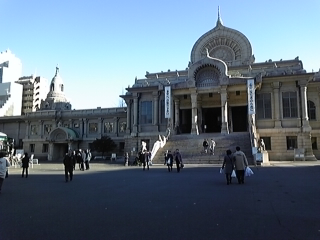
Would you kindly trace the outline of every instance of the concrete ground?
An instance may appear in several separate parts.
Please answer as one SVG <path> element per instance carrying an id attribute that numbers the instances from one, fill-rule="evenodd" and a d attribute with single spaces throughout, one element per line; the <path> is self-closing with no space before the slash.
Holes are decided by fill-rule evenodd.
<path id="1" fill-rule="evenodd" d="M 21 169 L 10 169 L 10 176 L 5 180 L 0 198 L 0 240 L 41 239 L 149 239 L 247 239 L 316 240 L 320 239 L 320 162 L 273 162 L 269 167 L 252 167 L 254 175 L 245 179 L 245 185 L 238 185 L 235 180 L 231 185 L 227 185 L 224 175 L 219 173 L 220 165 L 188 165 L 179 173 L 175 171 L 169 173 L 163 165 L 152 166 L 149 171 L 144 171 L 139 167 L 126 167 L 116 164 L 92 163 L 90 170 L 82 172 L 76 169 L 73 181 L 66 183 L 62 164 L 46 163 L 34 166 L 30 171 L 29 179 L 21 178 Z"/>

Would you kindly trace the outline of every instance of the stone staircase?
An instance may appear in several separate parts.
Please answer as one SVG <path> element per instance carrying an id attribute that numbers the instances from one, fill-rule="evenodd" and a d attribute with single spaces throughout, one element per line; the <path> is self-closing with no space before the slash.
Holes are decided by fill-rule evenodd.
<path id="1" fill-rule="evenodd" d="M 249 164 L 249 165 L 253 164 L 253 158 L 251 150 L 250 137 L 248 132 L 238 132 L 236 133 L 231 133 L 228 135 L 222 135 L 219 133 L 209 133 L 198 135 L 183 134 L 181 135 L 173 135 L 162 149 L 159 150 L 153 160 L 154 164 L 164 164 L 164 154 L 166 150 L 171 150 L 173 153 L 177 147 L 180 151 L 185 164 L 222 164 L 227 148 L 234 152 L 237 145 L 246 154 Z M 214 139 L 216 143 L 214 156 L 208 153 L 206 155 L 203 150 L 203 143 L 204 139 L 208 139 L 210 144 L 210 139 Z"/>

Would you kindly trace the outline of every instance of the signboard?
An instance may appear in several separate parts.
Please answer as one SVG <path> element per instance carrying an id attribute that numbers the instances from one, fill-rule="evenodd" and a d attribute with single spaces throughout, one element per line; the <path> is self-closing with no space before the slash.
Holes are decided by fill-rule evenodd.
<path id="1" fill-rule="evenodd" d="M 247 84 L 248 100 L 248 114 L 255 114 L 255 90 L 254 79 L 251 79 L 247 80 Z"/>
<path id="2" fill-rule="evenodd" d="M 171 88 L 170 86 L 166 86 L 165 89 L 165 118 L 171 118 Z"/>

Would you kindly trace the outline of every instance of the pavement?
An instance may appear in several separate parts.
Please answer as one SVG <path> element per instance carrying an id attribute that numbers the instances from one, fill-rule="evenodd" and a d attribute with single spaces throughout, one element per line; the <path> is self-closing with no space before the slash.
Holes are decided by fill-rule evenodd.
<path id="1" fill-rule="evenodd" d="M 245 184 L 238 185 L 234 179 L 232 185 L 227 185 L 224 175 L 219 173 L 220 165 L 186 165 L 180 173 L 167 171 L 165 165 L 152 165 L 149 171 L 142 171 L 142 167 L 134 166 L 125 167 L 120 163 L 92 162 L 90 170 L 84 171 L 75 170 L 73 182 L 65 183 L 63 165 L 56 163 L 41 163 L 30 170 L 29 178 L 21 178 L 21 168 L 11 168 L 9 178 L 5 179 L 0 196 L 0 240 L 41 239 L 143 239 L 219 239 L 269 239 L 320 240 L 320 161 L 314 162 L 271 162 L 270 166 L 251 167 L 255 175 L 245 178 Z"/>

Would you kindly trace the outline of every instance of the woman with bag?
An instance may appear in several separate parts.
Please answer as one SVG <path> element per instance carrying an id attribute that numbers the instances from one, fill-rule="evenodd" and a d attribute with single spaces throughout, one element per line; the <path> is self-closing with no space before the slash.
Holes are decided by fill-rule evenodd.
<path id="1" fill-rule="evenodd" d="M 228 185 L 232 183 L 232 179 L 231 175 L 233 170 L 234 162 L 233 164 L 232 154 L 231 150 L 228 149 L 226 152 L 223 163 L 222 168 L 223 169 L 226 176 L 227 184 Z"/>

